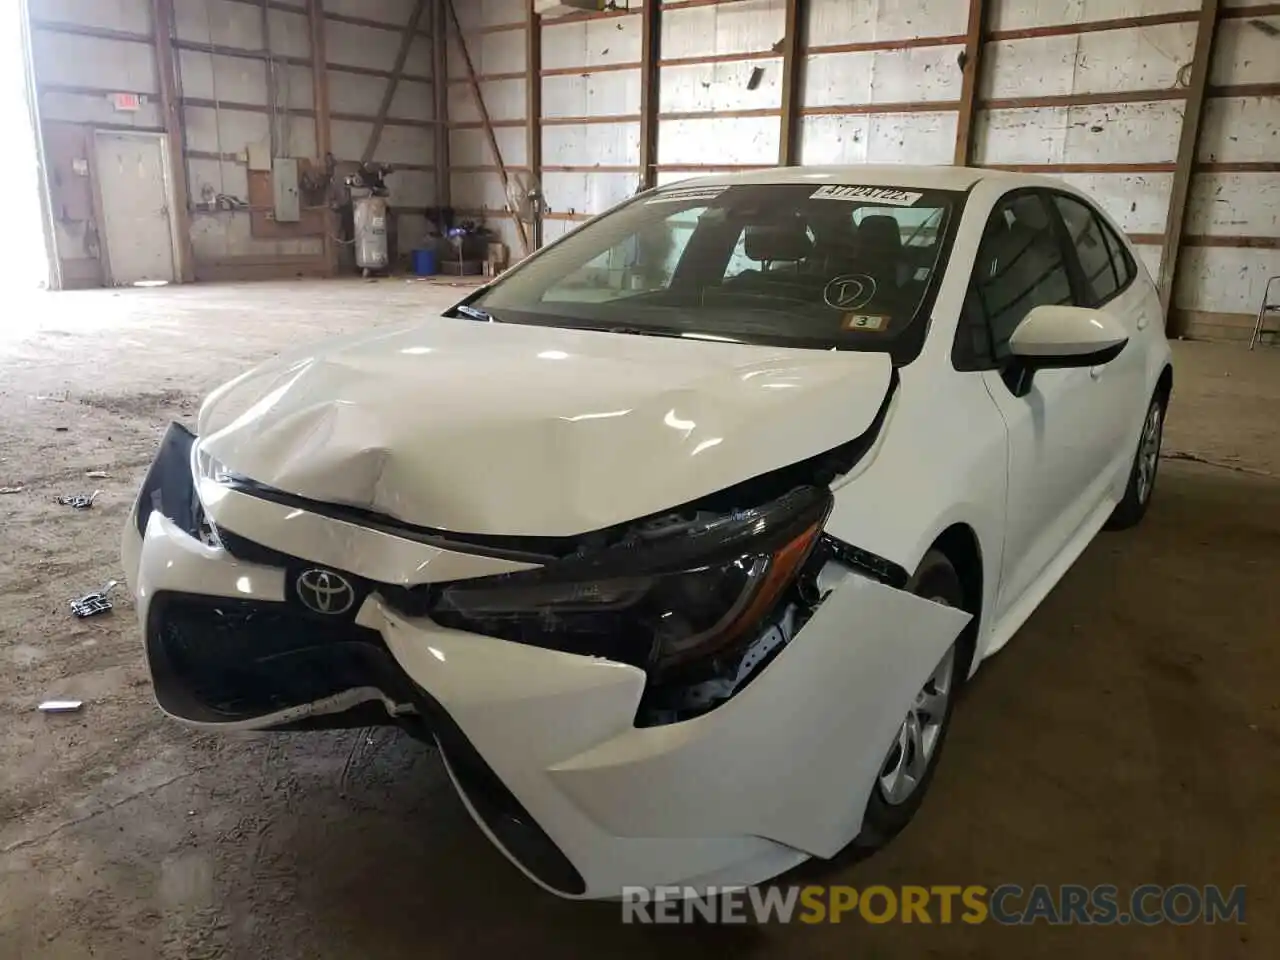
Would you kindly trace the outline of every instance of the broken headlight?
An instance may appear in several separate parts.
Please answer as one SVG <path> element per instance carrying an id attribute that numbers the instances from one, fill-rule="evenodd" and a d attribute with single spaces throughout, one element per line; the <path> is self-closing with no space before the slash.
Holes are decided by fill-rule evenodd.
<path id="1" fill-rule="evenodd" d="M 575 555 L 536 570 L 459 582 L 441 589 L 432 606 L 431 617 L 443 625 L 513 641 L 629 663 L 648 670 L 658 670 L 711 656 L 749 635 L 779 599 L 818 540 L 831 505 L 830 491 L 806 486 L 761 507 L 663 528 L 658 536 L 639 535 L 589 555 Z"/>
<path id="2" fill-rule="evenodd" d="M 197 484 L 202 480 L 210 480 L 218 484 L 228 484 L 236 478 L 224 465 L 205 450 L 202 444 L 197 442 L 193 447 L 192 454 L 192 471 Z"/>

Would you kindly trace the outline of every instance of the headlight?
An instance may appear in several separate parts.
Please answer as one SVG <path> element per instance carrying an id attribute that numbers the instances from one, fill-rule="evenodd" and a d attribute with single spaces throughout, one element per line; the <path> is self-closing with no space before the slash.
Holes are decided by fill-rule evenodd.
<path id="1" fill-rule="evenodd" d="M 208 546 L 223 549 L 223 544 L 217 528 L 210 518 L 206 508 L 208 499 L 220 493 L 216 488 L 208 487 L 208 482 L 220 486 L 230 483 L 235 478 L 223 464 L 203 449 L 198 440 L 193 446 L 191 456 L 191 467 L 196 498 L 196 526 L 195 535 Z"/>
<path id="2" fill-rule="evenodd" d="M 210 480 L 219 484 L 225 484 L 231 482 L 235 476 L 218 460 L 208 453 L 198 441 L 193 447 L 192 456 L 192 471 L 197 484 L 202 480 Z"/>
<path id="3" fill-rule="evenodd" d="M 497 636 L 507 640 L 607 658 L 657 670 L 709 656 L 744 638 L 762 619 L 790 583 L 818 539 L 832 502 L 829 491 L 803 487 L 759 509 L 742 511 L 707 522 L 677 526 L 653 537 L 634 537 L 585 557 L 577 555 L 533 571 L 459 582 L 443 589 L 432 606 L 431 616 L 444 626 Z"/>

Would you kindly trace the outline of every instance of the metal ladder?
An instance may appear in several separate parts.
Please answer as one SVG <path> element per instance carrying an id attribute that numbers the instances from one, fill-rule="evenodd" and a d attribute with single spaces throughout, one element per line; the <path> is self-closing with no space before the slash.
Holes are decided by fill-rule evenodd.
<path id="1" fill-rule="evenodd" d="M 1280 282 L 1280 276 L 1273 276 L 1268 279 L 1252 336 L 1249 349 L 1252 351 L 1264 333 L 1273 336 L 1280 333 L 1280 329 L 1272 330 L 1264 330 L 1264 325 L 1267 315 L 1273 313 L 1280 313 L 1280 301 L 1273 301 L 1271 296 L 1273 285 Z"/>

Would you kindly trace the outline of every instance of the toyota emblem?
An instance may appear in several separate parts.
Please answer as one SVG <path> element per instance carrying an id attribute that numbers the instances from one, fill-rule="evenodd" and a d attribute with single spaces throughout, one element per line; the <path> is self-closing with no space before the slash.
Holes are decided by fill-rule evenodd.
<path id="1" fill-rule="evenodd" d="M 351 610 L 356 600 L 356 591 L 352 584 L 341 575 L 325 569 L 308 569 L 298 576 L 295 587 L 299 600 L 306 608 L 315 613 L 328 616 L 340 616 Z"/>

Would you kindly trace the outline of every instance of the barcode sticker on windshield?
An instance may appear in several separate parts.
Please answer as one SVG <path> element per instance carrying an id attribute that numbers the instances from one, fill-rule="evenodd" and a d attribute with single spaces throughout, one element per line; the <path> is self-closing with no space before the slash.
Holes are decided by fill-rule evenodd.
<path id="1" fill-rule="evenodd" d="M 891 188 L 845 185 L 826 185 L 821 187 L 812 194 L 810 199 L 836 200 L 850 202 L 868 202 L 896 206 L 911 206 L 920 200 L 923 194 L 919 192 L 905 191 Z"/>
<path id="2" fill-rule="evenodd" d="M 712 200 L 724 193 L 727 188 L 722 186 L 714 187 L 688 188 L 663 191 L 646 200 L 646 204 L 708 200 Z"/>

